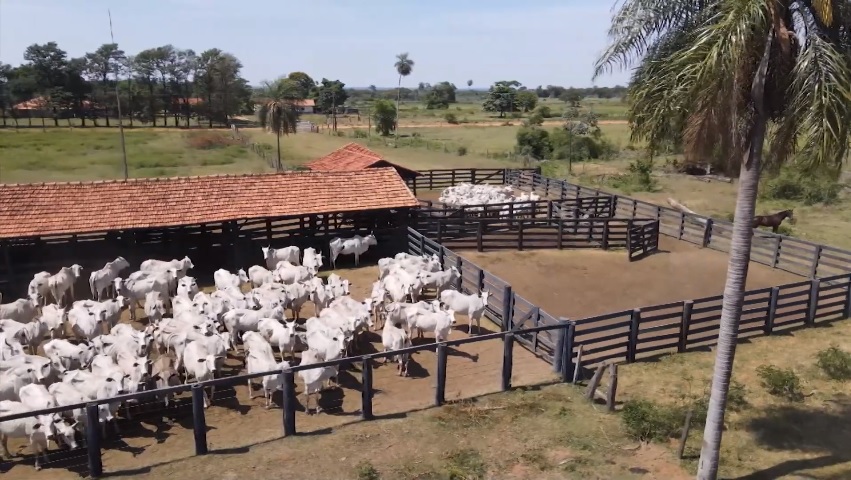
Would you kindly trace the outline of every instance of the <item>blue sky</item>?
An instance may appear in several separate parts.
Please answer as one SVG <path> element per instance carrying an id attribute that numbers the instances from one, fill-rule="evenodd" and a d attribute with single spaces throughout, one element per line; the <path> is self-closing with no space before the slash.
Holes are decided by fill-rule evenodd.
<path id="1" fill-rule="evenodd" d="M 80 56 L 110 41 L 107 9 L 111 9 L 116 42 L 129 54 L 168 43 L 198 52 L 214 46 L 233 54 L 244 63 L 243 74 L 253 84 L 295 71 L 304 71 L 316 78 L 338 78 L 350 86 L 395 86 L 394 56 L 407 51 L 416 63 L 413 74 L 403 83 L 451 81 L 460 87 L 470 78 L 479 89 L 499 80 L 515 79 L 530 87 L 548 84 L 583 87 L 592 85 L 592 63 L 606 45 L 606 33 L 614 0 L 380 0 L 144 0 L 0 0 L 0 62 L 20 65 L 24 49 L 30 44 L 55 41 L 72 56 Z M 610 86 L 627 83 L 628 72 L 616 72 L 598 79 L 595 85 Z"/>

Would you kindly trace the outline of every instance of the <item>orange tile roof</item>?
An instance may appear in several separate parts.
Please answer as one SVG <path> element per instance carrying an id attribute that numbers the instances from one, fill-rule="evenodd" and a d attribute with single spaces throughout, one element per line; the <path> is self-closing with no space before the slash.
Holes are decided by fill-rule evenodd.
<path id="1" fill-rule="evenodd" d="M 353 142 L 345 145 L 325 156 L 308 163 L 307 167 L 315 171 L 360 171 L 375 166 L 389 166 L 416 175 L 415 171 L 393 164 L 381 158 L 379 154 L 359 144 Z"/>
<path id="2" fill-rule="evenodd" d="M 291 172 L 285 173 L 132 179 L 128 181 L 107 181 L 0 185 L 0 238 L 13 238 L 98 232 L 113 230 L 168 227 L 246 219 L 412 207 L 418 206 L 417 200 L 393 168 L 376 168 L 353 172 Z"/>
<path id="3" fill-rule="evenodd" d="M 313 99 L 299 99 L 301 100 L 296 100 L 292 102 L 294 106 L 301 107 L 314 107 L 315 105 L 315 100 Z"/>

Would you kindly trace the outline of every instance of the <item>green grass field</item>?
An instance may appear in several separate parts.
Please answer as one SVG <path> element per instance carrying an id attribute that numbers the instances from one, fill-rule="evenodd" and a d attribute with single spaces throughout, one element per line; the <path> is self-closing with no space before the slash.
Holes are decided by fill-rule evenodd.
<path id="1" fill-rule="evenodd" d="M 118 129 L 54 129 L 46 131 L 0 131 L 0 181 L 5 183 L 107 179 L 123 178 L 122 157 Z M 245 146 L 232 143 L 227 131 L 172 131 L 168 132 L 131 130 L 126 132 L 126 145 L 130 177 L 177 176 L 222 173 L 244 173 L 265 171 L 267 165 Z M 212 134 L 214 142 L 197 143 L 201 138 Z"/>

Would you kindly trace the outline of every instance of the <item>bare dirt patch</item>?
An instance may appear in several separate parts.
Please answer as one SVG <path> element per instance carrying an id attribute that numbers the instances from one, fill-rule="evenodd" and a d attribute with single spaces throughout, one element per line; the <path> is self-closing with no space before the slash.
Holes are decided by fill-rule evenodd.
<path id="1" fill-rule="evenodd" d="M 639 307 L 722 294 L 727 268 L 727 255 L 710 249 L 704 249 L 660 235 L 660 252 L 640 260 L 630 263 L 624 250 L 605 251 L 593 249 L 583 250 L 547 250 L 487 252 L 459 251 L 463 256 L 512 285 L 514 291 L 553 315 L 576 319 Z M 747 281 L 747 288 L 758 288 L 800 281 L 802 277 L 757 264 L 751 264 Z"/>

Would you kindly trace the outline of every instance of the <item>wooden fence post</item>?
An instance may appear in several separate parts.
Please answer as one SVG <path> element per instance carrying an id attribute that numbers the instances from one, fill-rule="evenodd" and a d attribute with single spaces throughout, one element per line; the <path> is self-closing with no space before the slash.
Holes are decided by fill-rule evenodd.
<path id="1" fill-rule="evenodd" d="M 572 374 L 578 366 L 573 361 L 573 351 L 574 349 L 576 332 L 575 331 L 576 325 L 575 321 L 569 321 L 562 354 L 562 370 L 561 372 L 562 382 L 567 383 L 571 377 Z"/>
<path id="2" fill-rule="evenodd" d="M 557 336 L 553 359 L 553 372 L 560 373 L 562 369 L 564 346 L 567 334 L 567 320 L 562 317 L 558 319 L 558 324 L 565 326 L 557 330 Z"/>
<path id="3" fill-rule="evenodd" d="M 588 385 L 586 389 L 585 395 L 586 399 L 593 402 L 594 400 L 596 391 L 601 381 L 606 368 L 606 363 L 601 363 L 597 368 Z"/>
<path id="4" fill-rule="evenodd" d="M 283 416 L 284 436 L 287 437 L 296 435 L 296 417 L 295 413 L 296 399 L 295 383 L 294 372 L 290 369 L 284 370 L 284 379 L 282 403 Z"/>
<path id="5" fill-rule="evenodd" d="M 420 239 L 420 252 L 421 256 L 426 254 L 425 247 L 425 236 L 421 234 L 419 234 L 420 236 L 419 241 Z M 438 222 L 439 224 L 439 219 Z"/>
<path id="6" fill-rule="evenodd" d="M 478 223 L 477 228 L 477 238 L 476 236 L 477 244 L 477 251 L 479 252 L 483 252 L 483 236 L 484 222 L 480 220 Z"/>
<path id="7" fill-rule="evenodd" d="M 578 383 L 580 379 L 580 374 L 582 370 L 583 345 L 580 344 L 577 349 L 575 364 L 572 381 L 574 385 Z"/>
<path id="8" fill-rule="evenodd" d="M 523 249 L 523 220 L 520 220 L 518 227 L 517 249 L 520 251 L 524 250 Z"/>
<path id="9" fill-rule="evenodd" d="M 192 396 L 193 428 L 196 455 L 204 455 L 208 453 L 207 437 L 206 434 L 207 428 L 204 409 L 205 397 L 203 386 L 197 384 L 192 386 L 191 392 Z"/>
<path id="10" fill-rule="evenodd" d="M 822 252 L 822 245 L 817 245 L 815 249 L 812 263 L 810 273 L 810 278 L 814 278 L 816 277 L 820 259 L 820 256 Z"/>
<path id="11" fill-rule="evenodd" d="M 693 410 L 689 409 L 687 413 L 681 433 L 681 436 L 677 453 L 677 459 L 683 459 L 684 450 L 689 433 L 691 425 L 691 419 L 693 414 Z"/>
<path id="12" fill-rule="evenodd" d="M 512 303 L 513 297 L 512 287 L 506 283 L 503 288 L 502 325 L 503 331 L 508 331 L 513 329 L 513 307 Z"/>
<path id="13" fill-rule="evenodd" d="M 632 311 L 627 350 L 627 362 L 632 364 L 635 360 L 638 340 L 639 327 L 641 318 L 641 312 L 640 308 L 637 308 Z"/>
<path id="14" fill-rule="evenodd" d="M 812 279 L 809 294 L 807 316 L 805 320 L 805 325 L 812 326 L 815 324 L 815 319 L 818 307 L 819 294 L 820 288 L 820 279 Z"/>
<path id="15" fill-rule="evenodd" d="M 438 221 L 437 224 L 436 240 L 438 244 L 442 244 L 442 222 Z"/>
<path id="16" fill-rule="evenodd" d="M 441 270 L 445 270 L 445 247 L 442 245 L 440 245 L 439 250 L 439 261 Z"/>
<path id="17" fill-rule="evenodd" d="M 463 278 L 462 261 L 462 257 L 456 254 L 456 262 L 455 266 L 459 273 L 456 286 L 456 290 L 463 293 L 462 289 L 463 285 Z"/>
<path id="18" fill-rule="evenodd" d="M 602 245 L 602 249 L 604 250 L 608 250 L 609 246 L 609 221 L 605 219 L 603 226 Z"/>
<path id="19" fill-rule="evenodd" d="M 433 190 L 433 186 L 434 174 L 433 170 L 429 170 L 429 189 L 430 191 Z"/>
<path id="20" fill-rule="evenodd" d="M 547 219 L 548 219 L 547 223 L 549 226 L 550 222 L 550 218 L 551 220 L 553 217 L 553 201 L 549 200 L 548 202 L 547 200 Z"/>
<path id="21" fill-rule="evenodd" d="M 680 222 L 678 232 L 678 240 L 682 240 L 684 234 L 685 226 L 685 214 L 684 212 L 680 212 Z"/>
<path id="22" fill-rule="evenodd" d="M 770 293 L 768 309 L 768 314 L 764 331 L 765 335 L 771 335 L 773 331 L 776 315 L 777 306 L 780 288 L 778 287 L 772 287 Z"/>
<path id="23" fill-rule="evenodd" d="M 615 404 L 617 385 L 618 369 L 618 365 L 615 363 L 611 363 L 609 366 L 609 375 L 610 377 L 609 382 L 610 382 L 606 400 L 607 405 L 607 409 L 610 413 L 615 411 Z"/>
<path id="24" fill-rule="evenodd" d="M 514 333 L 508 333 L 503 337 L 504 343 L 501 383 L 502 391 L 507 391 L 511 389 L 511 380 L 513 368 L 513 357 Z"/>
<path id="25" fill-rule="evenodd" d="M 103 467 L 101 453 L 101 441 L 98 404 L 91 403 L 86 405 L 86 435 L 89 476 L 93 478 L 98 478 L 102 476 L 103 472 Z"/>
<path id="26" fill-rule="evenodd" d="M 371 420 L 374 418 L 372 401 L 373 387 L 373 371 L 371 362 L 369 357 L 363 356 L 362 361 L 362 420 Z"/>
<path id="27" fill-rule="evenodd" d="M 844 310 L 844 318 L 851 318 L 851 275 L 849 275 L 848 283 L 846 293 L 845 303 Z"/>
<path id="28" fill-rule="evenodd" d="M 684 303 L 680 329 L 680 335 L 678 347 L 678 353 L 682 353 L 686 351 L 688 344 L 688 334 L 690 329 L 691 317 L 693 306 L 693 300 L 686 300 Z"/>
<path id="29" fill-rule="evenodd" d="M 563 245 L 564 223 L 564 219 L 559 218 L 561 219 L 556 220 L 558 221 L 557 240 L 557 247 L 560 251 L 561 250 L 563 249 Z"/>
<path id="30" fill-rule="evenodd" d="M 772 268 L 776 268 L 779 262 L 780 257 L 780 253 L 782 237 L 778 235 L 774 238 L 776 239 L 775 246 L 772 259 Z"/>
<path id="31" fill-rule="evenodd" d="M 713 221 L 711 218 L 707 218 L 703 238 L 702 245 L 704 248 L 708 246 L 711 240 L 712 229 Z"/>
<path id="32" fill-rule="evenodd" d="M 476 184 L 476 169 L 474 168 L 470 170 L 471 181 L 469 182 L 472 184 Z"/>
<path id="33" fill-rule="evenodd" d="M 445 402 L 445 392 L 447 368 L 448 351 L 445 343 L 439 342 L 437 345 L 437 382 L 435 392 L 435 406 L 442 406 Z"/>

